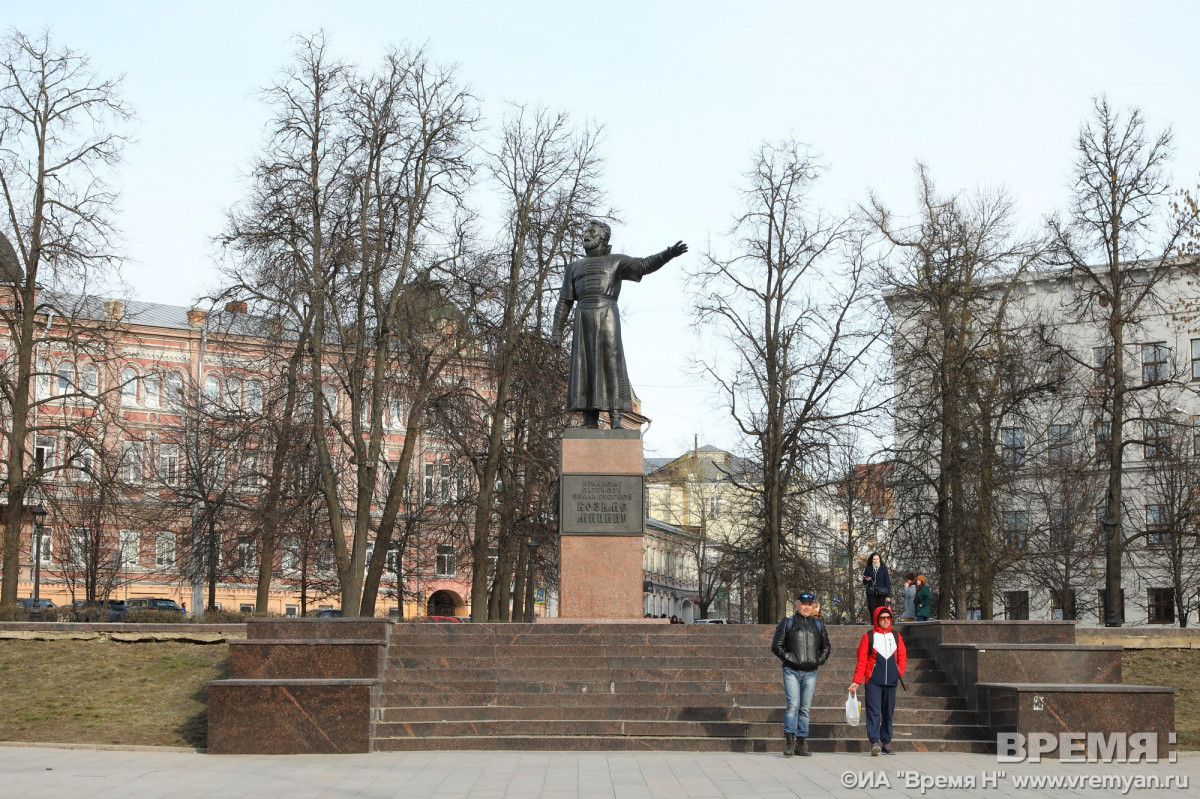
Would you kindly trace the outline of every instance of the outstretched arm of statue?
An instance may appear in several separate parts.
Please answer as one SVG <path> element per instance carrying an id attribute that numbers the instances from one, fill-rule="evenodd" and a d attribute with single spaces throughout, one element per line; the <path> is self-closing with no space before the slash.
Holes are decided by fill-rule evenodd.
<path id="1" fill-rule="evenodd" d="M 640 280 L 641 276 L 655 272 L 660 269 L 671 260 L 687 252 L 689 248 L 681 240 L 663 251 L 642 259 L 630 259 L 628 270 L 621 275 L 625 279 Z"/>
<path id="2" fill-rule="evenodd" d="M 668 261 L 678 257 L 688 252 L 688 246 L 680 240 L 666 249 L 663 254 L 666 256 L 666 260 Z"/>
<path id="3" fill-rule="evenodd" d="M 556 306 L 554 316 L 551 339 L 551 345 L 557 348 L 561 345 L 563 335 L 569 315 L 572 302 L 563 299 L 559 299 Z"/>

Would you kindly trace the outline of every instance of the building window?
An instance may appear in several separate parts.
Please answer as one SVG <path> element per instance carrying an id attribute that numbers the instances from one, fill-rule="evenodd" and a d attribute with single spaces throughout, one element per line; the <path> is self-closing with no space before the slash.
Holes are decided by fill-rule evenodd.
<path id="1" fill-rule="evenodd" d="M 1113 348 L 1109 346 L 1093 347 L 1093 360 L 1094 382 L 1095 386 L 1112 386 L 1114 382 L 1113 357 Z"/>
<path id="2" fill-rule="evenodd" d="M 230 376 L 226 382 L 226 407 L 232 411 L 237 411 L 241 410 L 242 402 L 242 392 L 243 386 L 241 381 L 238 377 Z"/>
<path id="3" fill-rule="evenodd" d="M 92 530 L 86 527 L 71 527 L 69 533 L 66 556 L 67 562 L 75 566 L 83 565 L 87 563 L 93 547 Z"/>
<path id="4" fill-rule="evenodd" d="M 435 571 L 435 576 L 440 577 L 456 577 L 456 559 L 455 550 L 452 545 L 439 545 L 437 549 Z"/>
<path id="5" fill-rule="evenodd" d="M 1192 417 L 1192 433 L 1193 455 L 1200 455 L 1200 417 Z"/>
<path id="6" fill-rule="evenodd" d="M 54 392 L 59 396 L 73 393 L 77 390 L 76 379 L 76 368 L 74 362 L 67 360 L 63 360 L 59 365 L 56 376 L 53 382 Z"/>
<path id="7" fill-rule="evenodd" d="M 143 454 L 141 442 L 125 442 L 122 449 L 121 466 L 121 479 L 128 484 L 137 484 L 142 481 L 143 473 Z"/>
<path id="8" fill-rule="evenodd" d="M 402 567 L 402 556 L 398 545 L 393 544 L 389 548 L 386 558 L 386 564 L 385 568 L 388 573 L 397 575 L 401 573 Z"/>
<path id="9" fill-rule="evenodd" d="M 1068 621 L 1076 620 L 1076 597 L 1074 589 L 1051 589 L 1051 619 Z"/>
<path id="10" fill-rule="evenodd" d="M 1056 465 L 1064 465 L 1070 462 L 1072 455 L 1073 433 L 1071 425 L 1051 425 L 1049 429 L 1049 441 L 1048 454 L 1050 463 Z"/>
<path id="11" fill-rule="evenodd" d="M 430 463 L 426 463 L 424 469 L 424 497 L 426 504 L 432 504 L 435 493 L 435 489 L 434 464 Z"/>
<path id="12" fill-rule="evenodd" d="M 143 396 L 143 404 L 148 407 L 156 408 L 160 406 L 160 400 L 161 380 L 158 374 L 149 371 L 144 377 L 142 382 Z"/>
<path id="13" fill-rule="evenodd" d="M 211 403 L 217 403 L 220 398 L 220 379 L 215 375 L 211 374 L 206 377 L 203 386 L 204 399 Z"/>
<path id="14" fill-rule="evenodd" d="M 137 372 L 131 368 L 125 368 L 121 374 L 121 404 L 125 406 L 134 406 L 137 404 L 138 376 Z"/>
<path id="15" fill-rule="evenodd" d="M 238 543 L 238 563 L 240 568 L 249 571 L 256 569 L 257 565 L 257 547 L 253 541 L 242 541 Z"/>
<path id="16" fill-rule="evenodd" d="M 80 439 L 73 439 L 68 448 L 68 463 L 71 468 L 67 473 L 67 478 L 81 482 L 87 480 L 95 474 L 95 455 L 90 445 Z"/>
<path id="17" fill-rule="evenodd" d="M 1004 597 L 1005 609 L 1005 618 L 1008 620 L 1028 620 L 1029 616 L 1029 596 L 1027 591 L 1010 591 L 1005 593 Z"/>
<path id="18" fill-rule="evenodd" d="M 37 434 L 34 456 L 35 467 L 39 471 L 48 470 L 54 468 L 56 464 L 55 458 L 56 444 L 56 437 L 51 435 Z"/>
<path id="19" fill-rule="evenodd" d="M 1005 542 L 1010 548 L 1019 549 L 1026 545 L 1028 533 L 1028 512 L 1024 510 L 1003 511 L 1003 531 Z"/>
<path id="20" fill-rule="evenodd" d="M 243 454 L 239 464 L 239 480 L 242 490 L 253 491 L 261 486 L 261 477 L 259 469 L 260 460 L 258 452 L 252 451 Z"/>
<path id="21" fill-rule="evenodd" d="M 1171 424 L 1164 420 L 1153 420 L 1144 422 L 1144 432 L 1143 455 L 1144 459 L 1149 460 L 1165 457 L 1169 454 L 1171 430 Z"/>
<path id="22" fill-rule="evenodd" d="M 467 495 L 467 484 L 466 469 L 462 466 L 458 466 L 455 470 L 455 484 L 454 501 L 461 502 L 465 500 Z"/>
<path id="23" fill-rule="evenodd" d="M 180 467 L 180 461 L 179 446 L 175 444 L 160 444 L 158 448 L 158 479 L 168 485 L 176 485 L 179 479 Z"/>
<path id="24" fill-rule="evenodd" d="M 1056 508 L 1050 510 L 1049 519 L 1049 541 L 1052 549 L 1062 551 L 1070 550 L 1074 544 L 1074 534 L 1072 522 L 1069 512 L 1065 509 Z"/>
<path id="25" fill-rule="evenodd" d="M 263 406 L 263 384 L 257 380 L 251 380 L 246 383 L 245 390 L 245 395 L 246 411 L 253 413 L 261 413 Z"/>
<path id="26" fill-rule="evenodd" d="M 178 410 L 183 407 L 185 398 L 183 377 L 178 372 L 169 372 L 166 377 L 167 398 L 167 405 L 171 408 Z"/>
<path id="27" fill-rule="evenodd" d="M 299 607 L 296 605 L 285 605 L 285 617 L 297 617 L 299 614 Z"/>
<path id="28" fill-rule="evenodd" d="M 281 570 L 286 573 L 294 573 L 300 570 L 300 561 L 298 540 L 294 538 L 288 538 L 283 541 L 281 560 Z"/>
<path id="29" fill-rule="evenodd" d="M 119 534 L 120 552 L 120 562 L 122 567 L 136 566 L 140 565 L 140 535 L 138 532 L 129 530 L 121 530 Z"/>
<path id="30" fill-rule="evenodd" d="M 1097 460 L 1104 461 L 1109 459 L 1111 455 L 1112 443 L 1112 438 L 1111 423 L 1107 421 L 1100 421 L 1095 424 L 1095 453 Z"/>
<path id="31" fill-rule="evenodd" d="M 1025 462 L 1025 432 L 1023 428 L 1013 427 L 1001 429 L 1002 445 L 1002 460 L 1006 465 L 1015 466 L 1022 466 Z"/>
<path id="32" fill-rule="evenodd" d="M 82 380 L 80 388 L 84 394 L 93 399 L 99 394 L 99 369 L 94 363 L 86 363 L 82 369 Z"/>
<path id="33" fill-rule="evenodd" d="M 442 504 L 448 504 L 450 500 L 450 490 L 451 486 L 450 475 L 451 472 L 449 464 L 444 463 L 440 464 L 439 483 L 439 499 Z"/>
<path id="34" fill-rule="evenodd" d="M 239 603 L 239 612 L 245 615 L 249 615 L 254 613 L 254 605 L 249 603 Z"/>
<path id="35" fill-rule="evenodd" d="M 718 496 L 710 496 L 708 504 L 708 515 L 710 519 L 718 518 L 721 514 L 722 499 Z"/>
<path id="36" fill-rule="evenodd" d="M 45 399 L 51 396 L 52 372 L 52 368 L 50 362 L 43 359 L 38 359 L 35 369 L 35 394 L 38 399 Z"/>
<path id="37" fill-rule="evenodd" d="M 1153 546 L 1160 546 L 1169 543 L 1170 537 L 1170 507 L 1166 504 L 1149 504 L 1145 506 L 1146 538 L 1147 544 Z"/>
<path id="38" fill-rule="evenodd" d="M 156 540 L 156 566 L 161 567 L 172 567 L 175 563 L 175 537 L 174 533 L 166 532 L 157 533 Z"/>
<path id="39" fill-rule="evenodd" d="M 1191 376 L 1192 380 L 1200 380 L 1200 339 L 1191 339 L 1190 345 L 1191 347 Z"/>
<path id="40" fill-rule="evenodd" d="M 1142 373 L 1143 383 L 1155 383 L 1164 381 L 1169 378 L 1169 351 L 1165 342 L 1155 342 L 1142 345 Z"/>
<path id="41" fill-rule="evenodd" d="M 1100 624 L 1106 624 L 1107 609 L 1106 594 L 1105 589 L 1098 590 L 1098 619 Z M 1119 590 L 1116 612 L 1118 623 L 1124 624 L 1125 618 L 1125 593 L 1123 588 Z"/>
<path id="42" fill-rule="evenodd" d="M 1174 592 L 1173 588 L 1150 588 L 1147 592 L 1147 622 L 1153 624 L 1175 624 L 1175 613 Z"/>

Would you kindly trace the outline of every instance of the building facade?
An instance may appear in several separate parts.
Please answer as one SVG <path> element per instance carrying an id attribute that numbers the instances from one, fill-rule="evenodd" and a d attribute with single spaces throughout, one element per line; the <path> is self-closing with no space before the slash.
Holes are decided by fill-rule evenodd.
<path id="1" fill-rule="evenodd" d="M 42 318 L 46 341 L 38 346 L 33 391 L 38 401 L 29 448 L 40 479 L 26 505 L 31 510 L 21 561 L 19 596 L 39 595 L 60 605 L 83 599 L 170 598 L 191 609 L 211 603 L 224 610 L 292 615 L 340 605 L 327 520 L 296 506 L 273 554 L 274 572 L 268 607 L 256 608 L 262 504 L 270 435 L 263 415 L 278 381 L 266 336 L 245 315 L 245 304 L 233 303 L 212 314 L 197 308 L 113 300 L 81 304 L 78 319 Z M 466 615 L 470 600 L 469 547 L 463 534 L 471 479 L 433 423 L 415 441 L 409 492 L 398 523 L 406 546 L 388 553 L 376 607 L 380 616 Z M 405 412 L 399 397 L 384 410 L 383 459 L 391 464 L 405 445 Z M 330 414 L 349 414 L 346 398 L 333 389 L 322 398 Z M 302 479 L 304 466 L 296 465 L 294 477 Z M 90 345 L 78 342 L 94 330 Z M 316 508 L 315 494 L 305 501 Z"/>
<path id="2" fill-rule="evenodd" d="M 958 382 L 954 398 L 938 391 L 950 381 L 939 375 L 930 341 L 949 341 L 953 331 L 933 330 L 934 317 L 920 298 L 897 291 L 887 298 L 892 317 L 895 378 L 895 446 L 901 463 L 894 477 L 899 537 L 908 543 L 906 553 L 934 578 L 937 519 L 956 532 L 946 538 L 967 551 L 961 561 L 969 583 L 960 617 L 1021 619 L 1073 619 L 1090 626 L 1104 623 L 1107 529 L 1116 525 L 1105 513 L 1109 469 L 1116 447 L 1123 463 L 1121 515 L 1123 590 L 1116 607 L 1127 625 L 1196 623 L 1200 549 L 1196 545 L 1200 472 L 1200 329 L 1195 320 L 1200 294 L 1193 272 L 1179 268 L 1152 282 L 1148 272 L 1129 267 L 1128 290 L 1151 292 L 1141 314 L 1126 321 L 1121 380 L 1126 388 L 1124 422 L 1114 428 L 1112 410 L 1116 360 L 1106 324 L 1107 308 L 1080 275 L 1051 271 L 994 280 L 977 291 L 964 334 L 953 339 L 970 380 Z M 954 435 L 938 435 L 953 423 Z"/>

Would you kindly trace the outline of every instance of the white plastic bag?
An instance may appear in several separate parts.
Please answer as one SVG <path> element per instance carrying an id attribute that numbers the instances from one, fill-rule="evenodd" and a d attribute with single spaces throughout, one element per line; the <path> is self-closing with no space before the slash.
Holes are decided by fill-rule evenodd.
<path id="1" fill-rule="evenodd" d="M 850 726 L 858 726 L 860 722 L 860 710 L 858 701 L 856 695 L 852 692 L 848 692 L 848 696 L 845 706 L 845 710 L 846 724 Z"/>

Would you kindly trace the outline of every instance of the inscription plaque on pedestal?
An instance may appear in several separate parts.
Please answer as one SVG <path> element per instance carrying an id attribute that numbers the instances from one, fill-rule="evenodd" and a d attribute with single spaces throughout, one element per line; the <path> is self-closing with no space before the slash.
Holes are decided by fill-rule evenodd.
<path id="1" fill-rule="evenodd" d="M 641 475 L 617 474 L 562 474 L 560 488 L 560 533 L 564 535 L 578 534 L 597 535 L 642 535 L 644 526 L 643 503 L 643 479 Z"/>

